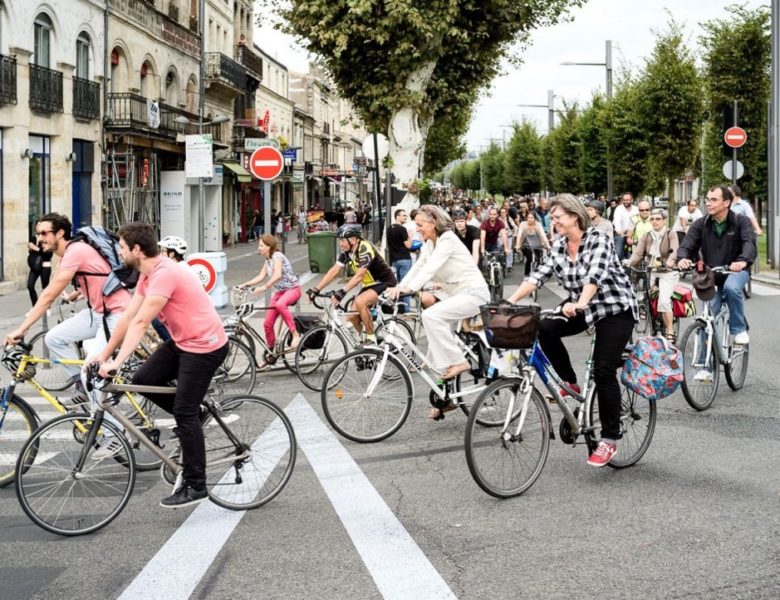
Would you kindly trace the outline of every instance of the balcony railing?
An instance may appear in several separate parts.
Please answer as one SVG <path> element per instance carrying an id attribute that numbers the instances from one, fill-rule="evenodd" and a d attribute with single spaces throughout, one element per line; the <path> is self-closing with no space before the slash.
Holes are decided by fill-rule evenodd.
<path id="1" fill-rule="evenodd" d="M 108 112 L 106 116 L 106 127 L 111 130 L 127 130 L 149 135 L 170 139 L 176 139 L 177 134 L 191 134 L 197 131 L 198 116 L 178 108 L 159 102 L 159 126 L 155 129 L 150 122 L 147 97 L 129 93 L 108 93 Z M 203 133 L 212 134 L 214 141 L 223 141 L 222 126 L 219 124 L 203 126 Z M 181 116 L 186 117 L 191 123 L 176 123 L 175 119 Z"/>
<path id="2" fill-rule="evenodd" d="M 241 65 L 224 54 L 215 52 L 205 53 L 206 61 L 205 75 L 207 80 L 216 80 L 222 83 L 226 83 L 230 87 L 240 92 L 247 90 L 248 81 L 246 69 Z"/>
<path id="3" fill-rule="evenodd" d="M 263 76 L 263 62 L 261 57 L 250 49 L 248 46 L 241 44 L 235 48 L 235 59 L 237 62 L 245 67 L 261 81 Z"/>
<path id="4" fill-rule="evenodd" d="M 74 117 L 88 120 L 100 118 L 100 88 L 99 84 L 82 78 L 73 77 L 73 113 Z"/>
<path id="5" fill-rule="evenodd" d="M 48 112 L 63 112 L 63 73 L 39 65 L 29 64 L 30 76 L 30 90 L 29 105 L 31 109 Z"/>
<path id="6" fill-rule="evenodd" d="M 17 100 L 17 92 L 16 59 L 14 56 L 8 56 L 0 55 L 0 105 L 5 104 L 16 104 Z"/>

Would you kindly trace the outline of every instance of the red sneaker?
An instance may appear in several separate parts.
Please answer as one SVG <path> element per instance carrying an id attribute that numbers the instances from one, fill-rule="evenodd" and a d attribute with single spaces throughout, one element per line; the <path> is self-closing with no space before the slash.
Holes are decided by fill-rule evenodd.
<path id="1" fill-rule="evenodd" d="M 581 394 L 582 391 L 580 386 L 575 383 L 568 383 L 567 381 L 566 385 L 577 394 Z M 566 397 L 570 395 L 562 386 L 560 392 L 562 397 Z"/>
<path id="2" fill-rule="evenodd" d="M 609 442 L 600 441 L 597 446 L 596 450 L 591 455 L 588 460 L 587 463 L 591 466 L 598 468 L 606 466 L 611 461 L 617 450 L 617 445 Z"/>

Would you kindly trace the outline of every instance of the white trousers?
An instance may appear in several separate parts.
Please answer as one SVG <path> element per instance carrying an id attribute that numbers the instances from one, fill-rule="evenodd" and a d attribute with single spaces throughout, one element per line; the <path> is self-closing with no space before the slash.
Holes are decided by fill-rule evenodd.
<path id="1" fill-rule="evenodd" d="M 488 303 L 490 298 L 489 291 L 486 287 L 466 290 L 453 295 L 424 310 L 422 314 L 422 319 L 428 342 L 428 350 L 427 357 L 435 370 L 442 372 L 450 366 L 464 362 L 465 358 L 458 345 L 455 333 L 459 321 L 479 314 L 481 306 Z"/>
<path id="2" fill-rule="evenodd" d="M 85 341 L 84 347 L 87 357 L 100 352 L 107 344 L 103 323 L 103 315 L 89 308 L 85 308 L 70 318 L 50 329 L 44 338 L 52 358 L 67 359 L 78 359 L 79 357 L 75 346 L 76 342 Z M 113 331 L 121 316 L 121 311 L 109 315 L 107 319 L 109 331 Z M 63 365 L 64 369 L 73 377 L 79 375 L 80 367 L 75 365 Z"/>
<path id="3" fill-rule="evenodd" d="M 657 273 L 659 280 L 658 305 L 658 313 L 668 313 L 672 312 L 672 300 L 671 300 L 674 289 L 679 280 L 679 273 L 674 271 Z"/>

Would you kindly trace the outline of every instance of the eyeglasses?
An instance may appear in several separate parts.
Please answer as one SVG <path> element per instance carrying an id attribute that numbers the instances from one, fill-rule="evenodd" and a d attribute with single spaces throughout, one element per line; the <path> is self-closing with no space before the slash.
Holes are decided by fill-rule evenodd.
<path id="1" fill-rule="evenodd" d="M 708 198 L 710 197 L 706 198 L 705 203 L 708 204 L 716 202 L 721 201 L 721 199 L 715 198 Z"/>
<path id="2" fill-rule="evenodd" d="M 650 220 L 656 221 L 656 220 L 660 221 L 664 220 L 664 217 L 660 216 L 654 216 L 650 218 L 652 219 Z"/>
<path id="3" fill-rule="evenodd" d="M 53 233 L 53 230 L 46 230 L 44 231 L 36 231 L 36 236 L 41 237 L 41 236 L 45 236 L 51 233 Z"/>
<path id="4" fill-rule="evenodd" d="M 648 212 L 651 210 L 649 209 L 639 209 L 639 212 Z"/>

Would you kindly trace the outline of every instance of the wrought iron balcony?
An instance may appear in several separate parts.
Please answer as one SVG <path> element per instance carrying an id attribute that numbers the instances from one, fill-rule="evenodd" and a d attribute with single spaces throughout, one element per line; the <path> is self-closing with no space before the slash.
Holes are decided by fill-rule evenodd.
<path id="1" fill-rule="evenodd" d="M 253 75 L 261 82 L 263 77 L 263 62 L 261 57 L 250 49 L 246 44 L 239 44 L 235 50 L 235 60 L 240 64 L 247 68 L 250 72 L 250 76 Z"/>
<path id="2" fill-rule="evenodd" d="M 30 90 L 29 105 L 31 109 L 47 112 L 63 112 L 63 73 L 39 65 L 29 64 L 30 78 Z"/>
<path id="3" fill-rule="evenodd" d="M 93 82 L 82 78 L 73 77 L 73 113 L 74 117 L 82 119 L 92 120 L 100 117 L 100 86 L 97 82 Z"/>
<path id="4" fill-rule="evenodd" d="M 17 87 L 16 64 L 16 60 L 15 56 L 5 56 L 0 54 L 0 105 L 5 104 L 16 104 L 17 100 Z"/>
<path id="5" fill-rule="evenodd" d="M 106 117 L 106 128 L 111 131 L 132 132 L 149 137 L 156 137 L 175 140 L 178 134 L 191 134 L 197 131 L 198 116 L 178 108 L 159 102 L 159 126 L 155 128 L 150 120 L 148 101 L 146 97 L 137 94 L 127 93 L 108 93 L 108 111 Z M 224 141 L 223 128 L 221 124 L 203 126 L 203 133 L 211 134 L 215 141 Z M 175 119 L 181 116 L 186 117 L 191 123 L 177 123 Z"/>
<path id="6" fill-rule="evenodd" d="M 248 78 L 246 69 L 238 63 L 224 54 L 216 52 L 205 53 L 206 62 L 205 73 L 206 82 L 209 87 L 218 87 L 222 93 L 226 93 L 232 97 L 246 91 L 248 86 Z"/>

